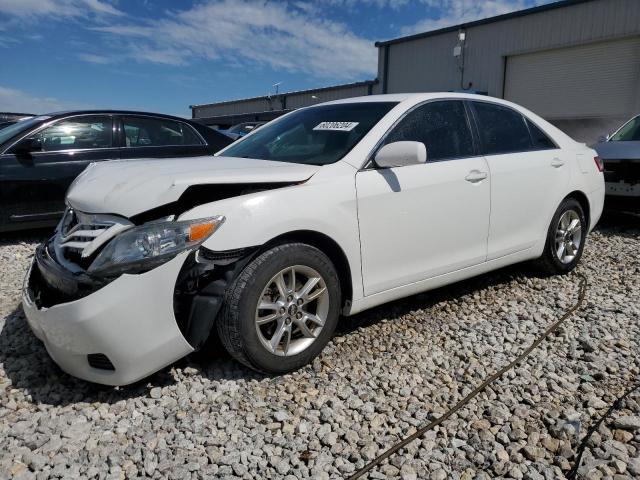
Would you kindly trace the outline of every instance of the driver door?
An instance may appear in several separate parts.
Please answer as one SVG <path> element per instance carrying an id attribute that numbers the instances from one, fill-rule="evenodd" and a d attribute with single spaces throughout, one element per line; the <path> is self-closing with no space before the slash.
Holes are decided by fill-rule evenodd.
<path id="1" fill-rule="evenodd" d="M 67 189 L 73 181 L 91 162 L 118 158 L 118 149 L 113 147 L 112 117 L 105 115 L 88 115 L 70 117 L 59 121 L 29 136 L 38 140 L 39 150 L 22 150 L 20 144 L 0 156 L 0 199 L 2 203 L 0 207 L 0 216 L 5 229 L 9 230 L 42 226 L 55 225 L 63 213 L 65 196 Z"/>
<path id="2" fill-rule="evenodd" d="M 477 154 L 465 105 L 461 100 L 427 102 L 410 111 L 390 132 L 383 144 L 399 141 L 420 141 L 427 146 L 427 163 L 386 169 L 368 168 L 357 173 L 356 177 L 364 291 L 366 296 L 434 277 L 482 263 L 486 260 L 490 210 L 490 182 L 488 165 L 484 157 Z"/>

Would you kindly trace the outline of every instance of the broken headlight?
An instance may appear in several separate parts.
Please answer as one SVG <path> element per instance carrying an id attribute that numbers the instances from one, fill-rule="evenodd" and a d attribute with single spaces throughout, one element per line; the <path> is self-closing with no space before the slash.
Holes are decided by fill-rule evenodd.
<path id="1" fill-rule="evenodd" d="M 91 273 L 101 275 L 115 275 L 126 272 L 138 272 L 148 270 L 166 262 L 181 252 L 197 247 L 214 233 L 226 219 L 222 215 L 209 218 L 183 221 L 172 221 L 152 222 L 126 230 L 110 241 L 87 270 Z"/>

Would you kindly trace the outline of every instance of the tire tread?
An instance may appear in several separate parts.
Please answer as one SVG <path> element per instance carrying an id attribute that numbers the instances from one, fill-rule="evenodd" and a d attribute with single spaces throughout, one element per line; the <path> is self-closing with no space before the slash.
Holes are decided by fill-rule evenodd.
<path id="1" fill-rule="evenodd" d="M 223 346 L 234 359 L 246 366 L 263 374 L 274 374 L 255 363 L 247 353 L 240 329 L 241 322 L 240 311 L 243 293 L 248 287 L 249 280 L 254 277 L 260 269 L 281 256 L 286 256 L 294 250 L 303 249 L 311 250 L 308 253 L 327 266 L 333 277 L 326 280 L 336 282 L 339 291 L 339 280 L 332 262 L 324 253 L 315 247 L 302 243 L 286 243 L 276 245 L 261 253 L 246 266 L 226 291 L 222 309 L 216 321 L 218 334 Z"/>

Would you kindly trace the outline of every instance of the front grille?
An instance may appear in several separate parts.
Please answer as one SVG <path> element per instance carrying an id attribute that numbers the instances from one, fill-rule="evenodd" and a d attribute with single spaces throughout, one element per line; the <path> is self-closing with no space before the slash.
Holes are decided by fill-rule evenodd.
<path id="1" fill-rule="evenodd" d="M 640 183 L 640 160 L 610 160 L 608 159 L 604 161 L 604 176 L 606 182 L 623 182 L 633 184 Z"/>
<path id="2" fill-rule="evenodd" d="M 67 208 L 58 228 L 54 241 L 54 245 L 57 256 L 60 260 L 65 260 L 84 269 L 88 267 L 94 254 L 106 244 L 109 240 L 122 231 L 134 225 L 124 218 L 108 215 L 92 215 L 76 211 L 71 208 Z"/>
<path id="3" fill-rule="evenodd" d="M 114 366 L 107 356 L 101 353 L 97 353 L 93 354 L 87 354 L 87 360 L 90 366 L 97 369 L 112 371 L 116 371 Z"/>

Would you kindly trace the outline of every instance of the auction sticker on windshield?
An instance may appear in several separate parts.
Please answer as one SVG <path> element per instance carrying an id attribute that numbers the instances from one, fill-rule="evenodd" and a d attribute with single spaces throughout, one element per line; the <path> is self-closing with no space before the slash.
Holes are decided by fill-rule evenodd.
<path id="1" fill-rule="evenodd" d="M 353 130 L 360 122 L 330 121 L 328 122 L 322 122 L 312 129 L 315 131 L 342 131 L 349 132 Z"/>

